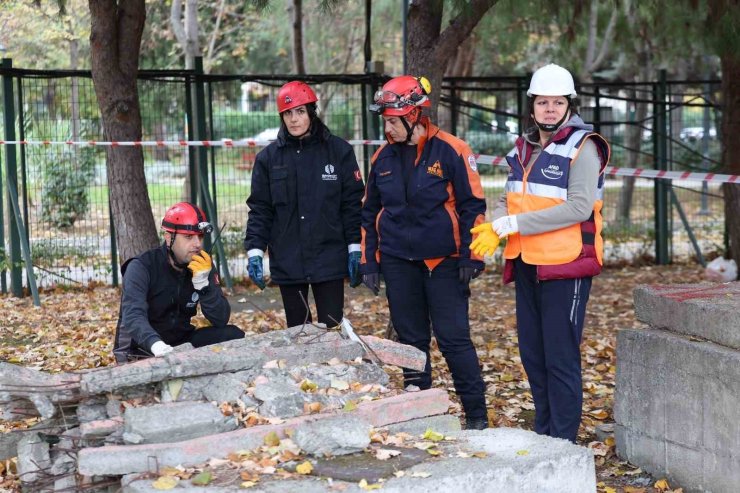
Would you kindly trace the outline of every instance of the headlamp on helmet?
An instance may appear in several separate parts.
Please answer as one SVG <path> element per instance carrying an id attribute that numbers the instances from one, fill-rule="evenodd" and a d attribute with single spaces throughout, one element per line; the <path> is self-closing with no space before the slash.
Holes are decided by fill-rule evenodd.
<path id="1" fill-rule="evenodd" d="M 373 99 L 374 102 L 368 106 L 368 110 L 373 113 L 380 115 L 391 116 L 404 116 L 412 111 L 415 107 L 427 107 L 432 106 L 428 96 L 431 92 L 431 85 L 426 77 L 415 77 L 406 75 L 394 78 L 387 82 L 382 89 L 376 92 Z"/>
<path id="2" fill-rule="evenodd" d="M 186 202 L 182 202 L 174 205 L 167 211 L 162 221 L 162 229 L 170 233 L 192 235 L 206 235 L 212 233 L 214 228 L 211 223 L 206 220 L 206 216 L 199 207 L 191 203 Z"/>

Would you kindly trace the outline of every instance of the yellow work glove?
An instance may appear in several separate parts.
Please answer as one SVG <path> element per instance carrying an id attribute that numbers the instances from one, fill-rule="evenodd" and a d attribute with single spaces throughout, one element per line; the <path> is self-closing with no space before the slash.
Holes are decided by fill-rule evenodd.
<path id="1" fill-rule="evenodd" d="M 209 285 L 209 277 L 212 267 L 212 261 L 210 256 L 206 251 L 202 251 L 193 256 L 191 261 L 188 265 L 188 269 L 192 272 L 192 284 L 196 290 L 201 290 Z"/>
<path id="2" fill-rule="evenodd" d="M 478 235 L 470 245 L 470 250 L 478 256 L 489 255 L 493 254 L 498 246 L 500 241 L 499 236 L 494 231 L 491 223 L 485 222 L 487 223 L 482 223 L 470 230 L 473 235 Z"/>

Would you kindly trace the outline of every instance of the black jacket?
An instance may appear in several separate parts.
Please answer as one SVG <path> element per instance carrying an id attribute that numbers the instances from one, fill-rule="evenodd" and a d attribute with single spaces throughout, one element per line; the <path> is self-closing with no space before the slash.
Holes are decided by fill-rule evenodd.
<path id="1" fill-rule="evenodd" d="M 316 119 L 308 136 L 300 140 L 292 137 L 283 126 L 276 140 L 258 154 L 252 174 L 251 194 L 247 200 L 249 211 L 244 246 L 246 250 L 257 249 L 269 252 L 271 279 L 279 284 L 311 283 L 342 279 L 348 275 L 347 267 L 348 245 L 361 242 L 360 225 L 361 202 L 364 191 L 363 181 L 352 147 L 345 141 L 333 135 L 321 121 Z"/>
<path id="2" fill-rule="evenodd" d="M 188 340 L 194 329 L 190 322 L 197 310 L 197 304 L 201 303 L 201 311 L 214 327 L 223 327 L 228 323 L 230 316 L 230 306 L 216 280 L 215 271 L 211 272 L 208 286 L 197 293 L 192 284 L 192 273 L 187 269 L 179 271 L 172 267 L 168 260 L 166 246 L 162 245 L 129 260 L 122 266 L 123 278 L 123 291 L 114 347 L 114 352 L 117 362 L 123 363 L 139 348 L 149 352 L 153 343 L 160 340 L 172 346 L 180 344 Z"/>

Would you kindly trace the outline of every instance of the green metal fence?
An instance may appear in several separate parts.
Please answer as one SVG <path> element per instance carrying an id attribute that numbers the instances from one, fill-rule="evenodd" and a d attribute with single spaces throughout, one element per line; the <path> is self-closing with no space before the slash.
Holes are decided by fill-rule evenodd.
<path id="1" fill-rule="evenodd" d="M 95 146 L 5 145 L 1 154 L 3 197 L 8 183 L 17 182 L 19 208 L 38 285 L 46 287 L 61 283 L 116 283 L 118 266 L 111 226 L 104 148 Z M 587 84 L 580 87 L 581 114 L 605 135 L 613 147 L 612 166 L 672 169 L 716 170 L 719 155 L 717 97 L 719 82 L 655 82 L 640 84 Z M 275 103 L 276 89 L 294 76 L 204 75 L 197 71 L 141 72 L 139 85 L 144 140 L 159 141 L 242 139 L 267 140 L 274 138 L 279 124 Z M 696 255 L 685 226 L 689 225 L 704 255 L 723 248 L 724 219 L 721 193 L 717 185 L 698 182 L 659 183 L 654 180 L 608 177 L 605 202 L 607 261 L 620 262 L 648 259 L 663 262 Z M 201 162 L 206 172 L 215 222 L 225 227 L 221 237 L 230 272 L 236 279 L 245 276 L 246 261 L 242 246 L 252 166 L 258 147 L 173 147 L 145 147 L 145 169 L 153 215 L 157 223 L 169 204 L 199 196 L 193 188 L 194 162 Z M 7 60 L 0 70 L 4 85 L 0 139 L 36 141 L 102 141 L 103 131 L 89 72 L 75 71 L 40 72 L 12 68 Z M 499 156 L 509 151 L 525 120 L 527 77 L 444 79 L 439 124 L 467 141 L 476 153 Z M 319 94 L 320 115 L 335 134 L 347 139 L 371 139 L 379 137 L 379 121 L 365 111 L 369 97 L 386 78 L 371 74 L 303 77 Z M 0 236 L 0 261 L 2 288 L 18 282 L 25 265 L 10 202 L 2 201 Z M 481 165 L 480 170 L 489 202 L 497 200 L 507 175 L 504 168 Z M 355 146 L 356 156 L 365 171 L 375 146 Z M 680 220 L 677 203 L 686 217 L 686 225 Z"/>

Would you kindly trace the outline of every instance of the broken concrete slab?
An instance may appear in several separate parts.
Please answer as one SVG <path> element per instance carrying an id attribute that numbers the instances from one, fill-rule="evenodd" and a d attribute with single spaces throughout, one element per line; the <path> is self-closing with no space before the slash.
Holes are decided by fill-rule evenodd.
<path id="1" fill-rule="evenodd" d="M 419 371 L 424 371 L 426 363 L 426 357 L 425 353 L 414 347 L 396 342 L 386 339 L 368 335 L 363 335 L 362 340 L 370 349 L 371 355 L 376 356 L 380 359 L 382 363 L 388 364 Z"/>
<path id="2" fill-rule="evenodd" d="M 445 414 L 444 415 L 430 416 L 392 424 L 386 427 L 391 434 L 404 432 L 413 435 L 422 435 L 429 429 L 445 435 L 452 435 L 462 430 L 460 419 L 453 415 Z"/>
<path id="3" fill-rule="evenodd" d="M 124 427 L 124 420 L 122 416 L 108 419 L 92 421 L 84 423 L 80 423 L 79 429 L 80 431 L 80 436 L 87 439 L 94 438 L 101 438 L 111 434 Z"/>
<path id="4" fill-rule="evenodd" d="M 431 459 L 430 455 L 427 451 L 411 448 L 401 448 L 385 446 L 383 448 L 400 454 L 385 460 L 379 460 L 375 456 L 366 453 L 341 456 L 329 458 L 319 458 L 311 461 L 314 467 L 312 474 L 316 476 L 355 483 L 364 479 L 369 483 L 375 483 L 382 479 L 393 477 L 394 474 Z"/>
<path id="5" fill-rule="evenodd" d="M 23 435 L 17 444 L 18 458 L 18 470 L 22 483 L 31 483 L 39 479 L 51 465 L 50 452 L 50 445 L 46 441 L 42 439 L 38 432 L 31 432 Z"/>
<path id="6" fill-rule="evenodd" d="M 370 433 L 372 426 L 366 421 L 349 413 L 348 414 L 307 423 L 297 428 L 292 437 L 294 442 L 303 450 L 309 454 L 316 456 L 334 456 L 351 454 L 362 450 L 370 444 Z"/>
<path id="7" fill-rule="evenodd" d="M 638 286 L 634 291 L 635 312 L 638 319 L 656 328 L 699 337 L 733 349 L 740 349 L 740 281 L 721 284 L 694 284 Z"/>
<path id="8" fill-rule="evenodd" d="M 128 443 L 172 443 L 199 437 L 231 431 L 237 428 L 238 424 L 235 418 L 224 416 L 219 409 L 210 403 L 194 402 L 176 402 L 150 406 L 128 408 L 124 414 L 124 441 Z"/>
<path id="9" fill-rule="evenodd" d="M 517 493 L 545 492 L 552 493 L 595 492 L 596 488 L 595 466 L 592 451 L 564 440 L 547 437 L 523 430 L 506 428 L 466 431 L 458 433 L 457 442 L 443 442 L 444 456 L 433 459 L 423 451 L 430 459 L 405 469 L 403 477 L 393 477 L 394 469 L 388 468 L 386 481 L 382 483 L 382 491 L 393 493 L 426 493 L 433 491 L 464 493 L 496 492 Z M 265 476 L 259 484 L 258 491 L 282 493 L 325 491 L 331 488 L 351 493 L 366 491 L 358 486 L 354 475 L 348 483 L 335 477 L 331 483 L 310 478 L 298 479 L 286 481 L 272 480 Z M 143 480 L 130 477 L 132 481 L 125 484 L 123 491 L 131 493 L 155 493 L 151 480 Z M 222 488 L 195 489 L 182 483 L 172 491 L 185 492 L 221 493 L 229 490 Z M 460 457 L 455 453 L 459 451 L 484 453 L 478 457 Z M 411 457 L 421 451 L 414 449 L 405 449 Z M 355 456 L 347 456 L 334 460 L 348 462 Z M 380 475 L 368 467 L 368 475 Z M 326 470 L 315 468 L 315 472 Z"/>
<path id="10" fill-rule="evenodd" d="M 343 339 L 338 333 L 326 331 L 319 335 L 299 336 L 293 341 L 285 331 L 276 331 L 282 334 L 264 334 L 267 340 L 242 339 L 194 349 L 190 351 L 169 353 L 162 357 L 152 358 L 117 366 L 102 368 L 83 374 L 80 379 L 81 392 L 86 395 L 100 394 L 124 387 L 163 381 L 168 379 L 224 373 L 260 367 L 269 360 L 284 360 L 295 366 L 327 361 L 335 357 L 344 360 L 352 360 L 363 355 L 361 344 Z"/>
<path id="11" fill-rule="evenodd" d="M 341 380 L 350 383 L 358 382 L 364 384 L 368 383 L 382 385 L 387 385 L 389 381 L 388 375 L 382 368 L 377 365 L 363 362 L 358 364 L 341 363 L 328 365 L 324 364 L 311 365 L 304 367 L 295 368 L 291 373 L 294 379 L 299 381 L 305 379 L 309 380 L 317 384 L 319 388 L 325 388 L 330 387 L 333 380 Z"/>
<path id="12" fill-rule="evenodd" d="M 259 409 L 261 415 L 272 417 L 289 418 L 303 414 L 304 395 L 300 388 L 295 385 L 277 382 L 267 382 L 269 383 L 257 385 L 254 390 L 253 396 L 261 402 Z"/>
<path id="13" fill-rule="evenodd" d="M 173 444 L 115 445 L 81 449 L 78 455 L 78 472 L 86 476 L 105 475 L 118 475 L 149 471 L 153 464 L 157 464 L 161 467 L 168 465 L 194 465 L 205 461 L 213 457 L 223 457 L 231 451 L 255 448 L 262 445 L 265 436 L 273 431 L 283 438 L 286 430 L 294 430 L 304 423 L 332 417 L 339 413 L 328 413 L 316 415 L 302 416 L 288 420 L 280 424 L 258 426 L 189 440 Z M 412 393 L 407 393 L 374 401 L 360 403 L 352 413 L 359 418 L 366 420 L 374 427 L 382 427 L 390 424 L 422 417 L 446 413 L 452 404 L 446 391 L 438 388 Z"/>

